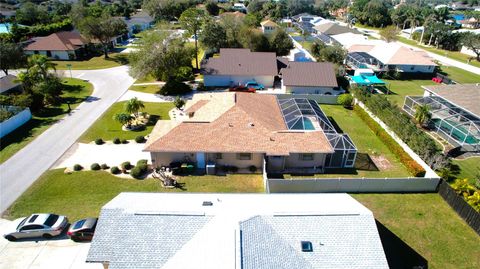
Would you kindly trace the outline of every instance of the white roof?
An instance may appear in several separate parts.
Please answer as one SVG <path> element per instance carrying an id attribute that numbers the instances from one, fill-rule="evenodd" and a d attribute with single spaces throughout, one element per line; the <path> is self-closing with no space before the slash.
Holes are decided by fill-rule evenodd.
<path id="1" fill-rule="evenodd" d="M 214 269 L 240 268 L 241 262 L 249 268 L 279 268 L 274 264 L 309 264 L 311 268 L 388 268 L 388 266 L 372 212 L 347 194 L 233 194 L 121 193 L 103 207 L 93 241 L 87 258 L 88 262 L 101 262 L 108 261 L 111 269 L 136 267 L 140 268 L 197 268 Z M 318 251 L 306 254 L 299 249 L 300 239 L 312 241 Z M 276 254 L 276 258 L 263 259 L 260 264 L 257 258 L 264 255 L 261 245 L 268 245 L 269 251 Z M 274 231 L 276 244 L 270 245 L 269 239 L 254 236 L 260 232 L 264 237 Z M 294 251 L 295 257 L 284 255 Z M 211 202 L 211 206 L 204 206 L 203 202 Z M 242 255 L 241 246 L 245 251 Z"/>
<path id="2" fill-rule="evenodd" d="M 365 36 L 361 34 L 357 34 L 350 32 L 336 35 L 329 36 L 334 39 L 346 48 L 348 48 L 353 45 L 356 44 L 375 44 L 376 42 L 375 41 L 377 40 L 370 40 Z"/>

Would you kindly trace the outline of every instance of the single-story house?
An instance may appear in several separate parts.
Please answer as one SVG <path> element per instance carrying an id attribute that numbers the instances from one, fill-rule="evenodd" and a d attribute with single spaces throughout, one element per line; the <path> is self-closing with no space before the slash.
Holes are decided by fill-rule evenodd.
<path id="1" fill-rule="evenodd" d="M 33 42 L 27 45 L 24 50 L 27 55 L 39 54 L 44 55 L 48 57 L 53 59 L 64 60 L 71 60 L 79 58 L 83 56 L 85 52 L 85 47 L 89 42 L 84 38 L 77 32 L 73 31 L 67 32 L 66 30 L 61 32 L 57 32 L 45 37 L 41 37 L 35 38 Z"/>
<path id="2" fill-rule="evenodd" d="M 337 82 L 333 64 L 326 62 L 294 62 L 288 62 L 288 66 L 280 70 L 280 73 L 282 77 L 282 88 L 286 93 L 297 94 L 314 94 L 335 95 L 338 90 L 338 84 Z"/>
<path id="3" fill-rule="evenodd" d="M 347 33 L 362 34 L 356 29 L 355 29 L 340 25 L 338 23 L 332 22 L 328 22 L 326 23 L 318 24 L 313 27 L 314 31 L 314 33 L 319 34 L 321 34 L 329 36 Z"/>
<path id="4" fill-rule="evenodd" d="M 325 167 L 353 167 L 356 156 L 356 147 L 347 135 L 338 133 L 315 101 L 299 98 L 277 99 L 276 95 L 226 92 L 220 93 L 197 94 L 186 104 L 183 115 L 178 115 L 175 119 L 158 121 L 147 140 L 144 150 L 151 153 L 153 167 L 169 167 L 176 163 L 194 163 L 200 171 L 205 171 L 207 163 L 209 167 L 235 166 L 242 172 L 248 172 L 250 167 L 255 166 L 260 172 L 266 163 L 266 171 L 278 173 L 305 173 L 310 172 L 323 173 Z"/>
<path id="5" fill-rule="evenodd" d="M 204 76 L 204 86 L 227 87 L 245 83 L 249 81 L 255 81 L 262 84 L 266 87 L 273 87 L 274 79 L 277 74 L 276 54 L 272 52 L 252 52 L 248 49 L 231 49 L 221 48 L 219 57 L 210 57 L 202 66 L 202 73 Z"/>
<path id="6" fill-rule="evenodd" d="M 321 268 L 336 269 L 345 268 L 368 269 L 387 269 L 389 266 L 373 214 L 370 210 L 347 194 L 229 194 L 207 193 L 124 193 L 118 195 L 102 207 L 95 233 L 86 258 L 86 263 L 101 263 L 105 269 L 141 268 L 146 269 L 176 269 L 180 268 L 213 269 Z"/>
<path id="7" fill-rule="evenodd" d="M 377 69 L 372 66 L 368 66 L 365 68 L 371 68 L 377 71 L 389 71 L 393 70 L 398 72 L 407 73 L 422 73 L 431 74 L 435 72 L 435 68 L 437 65 L 429 55 L 425 52 L 408 48 L 401 45 L 384 42 L 385 41 L 374 40 L 373 42 L 367 41 L 368 43 L 353 45 L 347 48 L 349 53 L 362 52 L 376 59 L 379 65 Z"/>
<path id="8" fill-rule="evenodd" d="M 278 24 L 273 21 L 269 19 L 265 20 L 260 23 L 261 27 L 263 33 L 267 35 L 272 33 L 279 28 Z"/>
<path id="9" fill-rule="evenodd" d="M 418 105 L 427 105 L 430 107 L 431 119 L 428 124 L 441 136 L 452 145 L 456 147 L 460 147 L 465 151 L 480 153 L 480 84 L 452 84 L 450 85 L 444 85 L 422 86 L 425 91 L 423 96 L 407 96 L 403 108 L 405 112 L 413 117 Z"/>
<path id="10" fill-rule="evenodd" d="M 7 76 L 0 77 L 0 94 L 3 94 L 8 92 L 19 91 L 21 90 L 21 83 L 16 80 L 19 79 L 15 76 L 13 75 L 5 75 Z"/>
<path id="11" fill-rule="evenodd" d="M 151 28 L 154 22 L 154 19 L 145 12 L 141 11 L 134 14 L 128 19 L 123 18 L 127 26 L 128 33 L 128 37 L 132 37 L 134 34 Z"/>
<path id="12" fill-rule="evenodd" d="M 471 18 L 463 20 L 460 21 L 461 26 L 465 28 L 477 29 L 480 28 L 480 21 L 477 19 L 473 17 L 471 17 Z"/>

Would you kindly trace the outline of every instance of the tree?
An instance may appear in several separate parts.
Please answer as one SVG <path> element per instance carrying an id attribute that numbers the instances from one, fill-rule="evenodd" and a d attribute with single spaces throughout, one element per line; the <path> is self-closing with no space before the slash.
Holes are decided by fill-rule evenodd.
<path id="1" fill-rule="evenodd" d="M 198 32 L 202 26 L 204 19 L 205 15 L 204 14 L 201 10 L 194 8 L 189 8 L 182 13 L 179 19 L 180 22 L 189 35 L 194 35 L 195 47 L 195 57 L 196 69 L 198 70 L 199 69 L 198 60 L 198 46 L 197 42 L 198 38 Z"/>
<path id="2" fill-rule="evenodd" d="M 292 41 L 288 35 L 283 29 L 279 28 L 278 29 L 274 31 L 270 37 L 270 47 L 275 51 L 278 56 L 282 56 L 287 55 L 291 52 L 289 51 L 294 48 L 293 42 Z"/>
<path id="3" fill-rule="evenodd" d="M 213 16 L 217 16 L 219 13 L 220 8 L 218 7 L 217 3 L 212 0 L 210 0 L 206 2 L 205 7 L 208 13 Z"/>
<path id="4" fill-rule="evenodd" d="M 30 25 L 46 23 L 50 21 L 48 12 L 46 7 L 30 2 L 26 2 L 21 5 L 19 9 L 16 10 L 16 21 L 21 24 Z"/>
<path id="5" fill-rule="evenodd" d="M 8 76 L 8 70 L 13 69 L 19 68 L 24 66 L 26 58 L 23 52 L 22 47 L 12 42 L 6 42 L 0 41 L 0 67 L 3 72 Z"/>
<path id="6" fill-rule="evenodd" d="M 223 26 L 219 23 L 212 21 L 208 21 L 210 22 L 205 23 L 202 29 L 202 31 L 199 37 L 199 40 L 203 47 L 213 51 L 218 52 L 220 48 L 225 47 L 226 45 L 226 37 L 227 39 L 226 31 Z"/>
<path id="7" fill-rule="evenodd" d="M 352 5 L 350 10 L 352 14 L 360 23 L 365 24 L 369 26 L 380 27 L 388 25 L 391 23 L 391 20 L 389 12 L 389 5 L 386 1 L 380 0 L 356 0 Z"/>
<path id="8" fill-rule="evenodd" d="M 113 38 L 126 33 L 127 29 L 126 23 L 120 18 L 115 18 L 105 12 L 101 17 L 85 16 L 78 16 L 74 22 L 75 25 L 84 36 L 92 40 L 100 42 L 103 48 L 104 54 L 105 59 L 109 58 L 108 53 L 109 48 L 111 44 Z"/>
<path id="9" fill-rule="evenodd" d="M 343 47 L 339 45 L 329 46 L 322 46 L 321 44 L 315 43 L 314 48 L 312 51 L 313 56 L 320 62 L 329 62 L 337 64 L 343 64 L 344 61 L 347 54 L 347 52 Z"/>
<path id="10" fill-rule="evenodd" d="M 126 126 L 130 125 L 130 124 L 133 119 L 133 118 L 130 114 L 124 113 L 116 113 L 113 118 L 114 120 L 119 122 L 122 126 Z"/>
<path id="11" fill-rule="evenodd" d="M 28 72 L 29 72 L 35 76 L 39 77 L 34 79 L 37 81 L 42 80 L 44 81 L 48 79 L 48 76 L 49 70 L 56 70 L 56 64 L 50 61 L 47 57 L 43 55 L 35 54 L 36 55 L 31 55 L 28 59 L 27 63 L 28 67 Z"/>
<path id="12" fill-rule="evenodd" d="M 178 19 L 182 13 L 187 9 L 196 5 L 197 1 L 193 0 L 144 0 L 142 5 L 142 9 L 145 9 L 149 14 L 151 16 L 156 20 L 171 20 Z"/>
<path id="13" fill-rule="evenodd" d="M 174 104 L 177 109 L 181 109 L 185 104 L 185 100 L 184 100 L 178 96 L 177 95 L 174 101 Z"/>
<path id="14" fill-rule="evenodd" d="M 305 12 L 313 12 L 314 0 L 288 0 L 285 9 L 287 14 L 291 16 Z"/>
<path id="15" fill-rule="evenodd" d="M 254 28 L 249 28 L 245 27 L 241 29 L 240 34 L 241 37 L 240 41 L 242 45 L 244 48 L 248 48 L 252 51 L 269 51 L 270 49 L 270 44 L 266 36 L 259 30 Z"/>
<path id="16" fill-rule="evenodd" d="M 382 29 L 381 29 L 379 33 L 383 40 L 384 40 L 388 43 L 393 42 L 398 40 L 398 36 L 399 32 L 396 26 L 391 25 L 393 26 L 388 26 Z"/>
<path id="17" fill-rule="evenodd" d="M 418 124 L 422 126 L 423 126 L 428 123 L 428 122 L 431 118 L 430 107 L 428 104 L 423 104 L 425 105 L 417 105 L 415 108 L 415 112 L 414 117 Z"/>
<path id="18" fill-rule="evenodd" d="M 352 107 L 353 103 L 353 96 L 350 94 L 342 94 L 338 97 L 337 102 L 337 103 L 341 105 L 346 108 L 348 108 Z"/>
<path id="19" fill-rule="evenodd" d="M 135 118 L 138 118 L 138 112 L 145 107 L 144 103 L 136 97 L 135 97 L 126 102 L 125 105 L 125 111 L 134 115 Z"/>
<path id="20" fill-rule="evenodd" d="M 480 61 L 480 36 L 479 34 L 469 33 L 465 33 L 461 39 L 461 44 L 474 52 L 476 56 L 476 60 L 479 61 Z"/>
<path id="21" fill-rule="evenodd" d="M 238 17 L 229 15 L 228 16 L 224 16 L 220 19 L 220 23 L 225 30 L 226 34 L 226 46 L 230 48 L 237 48 L 242 47 L 241 43 L 240 42 L 240 30 L 244 27 L 244 23 L 242 19 Z"/>

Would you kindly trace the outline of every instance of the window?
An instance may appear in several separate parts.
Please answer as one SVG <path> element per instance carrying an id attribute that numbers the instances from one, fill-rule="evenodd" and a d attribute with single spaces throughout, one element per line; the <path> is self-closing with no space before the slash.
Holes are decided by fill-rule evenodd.
<path id="1" fill-rule="evenodd" d="M 313 161 L 314 159 L 314 155 L 310 153 L 306 154 L 299 154 L 301 155 L 299 157 L 301 161 Z"/>
<path id="2" fill-rule="evenodd" d="M 26 225 L 28 226 L 24 226 L 21 230 L 22 231 L 39 230 L 45 228 L 41 225 Z"/>
<path id="3" fill-rule="evenodd" d="M 240 160 L 251 160 L 252 158 L 252 154 L 250 153 L 239 153 L 237 157 Z"/>
<path id="4" fill-rule="evenodd" d="M 59 216 L 54 214 L 51 214 L 46 220 L 44 224 L 48 226 L 53 226 L 56 222 L 58 220 Z"/>
<path id="5" fill-rule="evenodd" d="M 216 159 L 218 160 L 223 159 L 222 153 L 216 153 L 215 155 L 215 159 Z"/>

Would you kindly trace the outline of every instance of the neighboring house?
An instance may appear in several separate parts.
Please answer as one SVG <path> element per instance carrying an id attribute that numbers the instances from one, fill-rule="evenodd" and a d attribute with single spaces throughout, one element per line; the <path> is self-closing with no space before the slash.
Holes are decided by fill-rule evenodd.
<path id="1" fill-rule="evenodd" d="M 225 92 L 220 93 L 196 94 L 187 104 L 183 116 L 178 115 L 175 119 L 158 121 L 151 133 L 143 151 L 151 152 L 153 167 L 171 166 L 172 163 L 185 162 L 194 163 L 200 171 L 205 171 L 207 163 L 210 167 L 235 166 L 242 172 L 248 172 L 250 167 L 263 168 L 266 161 L 266 171 L 277 173 L 323 173 L 325 167 L 353 167 L 356 156 L 356 148 L 347 134 L 338 134 L 335 129 L 316 102 L 301 98 L 277 99 L 275 95 Z"/>
<path id="2" fill-rule="evenodd" d="M 77 32 L 71 31 L 72 32 L 63 31 L 61 32 L 57 32 L 45 37 L 39 37 L 25 47 L 24 50 L 27 55 L 39 54 L 44 55 L 48 57 L 53 59 L 64 60 L 70 60 L 82 58 L 86 52 L 85 50 L 86 46 L 89 42 L 85 39 Z"/>
<path id="3" fill-rule="evenodd" d="M 208 269 L 326 268 L 331 269 L 349 268 L 364 269 L 385 269 L 389 267 L 373 213 L 367 208 L 347 194 L 228 194 L 206 193 L 124 193 L 118 195 L 102 207 L 95 233 L 86 258 L 87 263 L 101 263 L 107 269 L 141 268 L 148 269 L 172 269 L 185 268 Z"/>
<path id="4" fill-rule="evenodd" d="M 468 28 L 475 29 L 480 28 L 480 21 L 477 19 L 473 17 L 470 18 L 465 20 L 460 21 L 461 26 L 464 28 Z"/>
<path id="5" fill-rule="evenodd" d="M 269 19 L 260 23 L 261 25 L 262 32 L 267 35 L 268 35 L 274 32 L 274 31 L 278 29 L 278 24 L 274 22 Z"/>
<path id="6" fill-rule="evenodd" d="M 465 151 L 480 153 L 480 84 L 453 84 L 449 85 L 421 86 L 425 89 L 424 96 L 407 96 L 403 108 L 409 115 L 414 116 L 418 105 L 427 105 L 430 107 L 431 119 L 429 124 L 438 134 L 455 147 L 460 147 Z"/>
<path id="7" fill-rule="evenodd" d="M 384 72 L 393 71 L 404 73 L 420 73 L 433 74 L 437 65 L 429 55 L 424 51 L 419 51 L 410 49 L 397 44 L 383 42 L 385 41 L 373 40 L 375 41 L 367 44 L 353 45 L 348 48 L 349 55 L 355 52 L 362 52 L 364 57 L 367 58 L 371 57 L 376 59 L 375 63 L 378 67 L 372 66 L 359 67 L 362 68 L 370 68 L 377 72 L 378 71 Z M 352 65 L 351 67 L 355 69 L 358 67 Z M 347 63 L 349 57 L 347 55 Z"/>
<path id="8" fill-rule="evenodd" d="M 151 28 L 154 22 L 154 19 L 145 12 L 141 11 L 134 14 L 129 18 L 131 19 L 126 19 L 124 18 L 125 23 L 127 24 L 128 36 L 128 37 L 132 37 L 133 35 L 137 33 Z"/>
<path id="9" fill-rule="evenodd" d="M 338 86 L 334 69 L 334 65 L 332 63 L 324 62 L 288 62 L 288 66 L 280 70 L 280 73 L 282 77 L 282 88 L 286 93 L 297 94 L 312 94 L 335 95 L 342 93 L 338 90 Z"/>
<path id="10" fill-rule="evenodd" d="M 314 33 L 319 34 L 327 35 L 328 36 L 337 35 L 347 33 L 362 34 L 356 29 L 355 29 L 340 25 L 338 23 L 332 22 L 329 22 L 325 23 L 319 24 L 313 27 L 314 31 Z"/>
<path id="11" fill-rule="evenodd" d="M 7 75 L 0 78 L 0 94 L 3 94 L 9 92 L 17 91 L 21 91 L 21 83 L 17 81 L 17 77 L 13 75 Z"/>
<path id="12" fill-rule="evenodd" d="M 234 86 L 240 84 L 244 84 L 249 81 L 255 81 L 262 84 L 266 87 L 273 87 L 274 77 L 278 74 L 276 60 L 276 54 L 272 52 L 252 52 L 248 49 L 228 49 L 222 48 L 220 51 L 220 55 L 218 58 L 214 57 L 209 58 L 202 66 L 202 73 L 204 76 L 204 86 L 225 87 Z"/>

